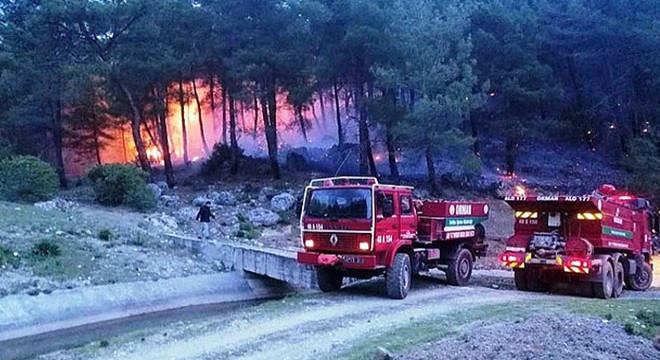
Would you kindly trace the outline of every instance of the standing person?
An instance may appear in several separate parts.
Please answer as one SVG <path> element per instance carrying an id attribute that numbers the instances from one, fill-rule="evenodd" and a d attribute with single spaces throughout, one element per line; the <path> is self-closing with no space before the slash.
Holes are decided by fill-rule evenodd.
<path id="1" fill-rule="evenodd" d="M 207 201 L 204 205 L 201 206 L 197 215 L 195 219 L 201 223 L 201 233 L 199 238 L 209 239 L 209 224 L 211 218 L 216 219 L 210 208 L 211 202 Z"/>

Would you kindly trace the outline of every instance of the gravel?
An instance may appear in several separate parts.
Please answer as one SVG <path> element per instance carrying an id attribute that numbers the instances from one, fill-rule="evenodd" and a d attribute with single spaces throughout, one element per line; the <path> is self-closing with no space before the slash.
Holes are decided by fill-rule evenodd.
<path id="1" fill-rule="evenodd" d="M 488 360 L 497 359 L 538 359 L 555 360 L 576 359 L 583 360 L 628 359 L 633 360 L 660 359 L 660 352 L 654 349 L 650 341 L 641 337 L 628 335 L 621 326 L 602 319 L 585 316 L 562 314 L 555 315 L 541 314 L 525 320 L 518 320 L 514 322 L 500 322 L 496 323 L 492 320 L 473 324 L 459 336 L 423 346 L 397 357 L 397 359 L 441 359 L 445 360 L 458 359 Z"/>

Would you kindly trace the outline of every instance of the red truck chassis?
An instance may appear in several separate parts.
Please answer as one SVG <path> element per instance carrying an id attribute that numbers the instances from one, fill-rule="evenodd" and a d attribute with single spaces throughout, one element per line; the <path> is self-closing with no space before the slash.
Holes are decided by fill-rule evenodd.
<path id="1" fill-rule="evenodd" d="M 504 200 L 513 208 L 515 215 L 514 235 L 508 239 L 506 251 L 501 254 L 499 258 L 503 266 L 513 269 L 516 287 L 524 291 L 546 291 L 561 283 L 570 284 L 592 296 L 602 298 L 619 297 L 624 288 L 641 291 L 648 289 L 652 283 L 653 271 L 651 260 L 653 249 L 653 227 L 658 225 L 647 201 L 620 193 L 610 185 L 605 185 L 592 195 L 578 196 L 520 196 L 508 197 Z"/>
<path id="2" fill-rule="evenodd" d="M 481 202 L 414 200 L 411 187 L 379 184 L 375 178 L 359 177 L 339 177 L 312 180 L 305 192 L 300 222 L 303 251 L 297 254 L 300 263 L 316 267 L 319 287 L 324 291 L 334 291 L 340 289 L 344 277 L 365 278 L 385 274 L 387 294 L 393 298 L 405 298 L 409 289 L 412 274 L 438 268 L 445 271 L 449 283 L 456 285 L 466 285 L 471 278 L 473 260 L 484 254 L 487 246 L 484 242 L 485 232 L 481 223 L 488 218 L 488 204 Z"/>

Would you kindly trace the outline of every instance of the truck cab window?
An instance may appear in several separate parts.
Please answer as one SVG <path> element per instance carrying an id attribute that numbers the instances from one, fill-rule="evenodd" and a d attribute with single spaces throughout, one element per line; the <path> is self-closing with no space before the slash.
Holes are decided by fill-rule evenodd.
<path id="1" fill-rule="evenodd" d="M 383 202 L 389 202 L 390 204 L 394 204 L 394 195 L 390 194 L 383 194 L 383 201 L 378 204 L 378 215 L 383 215 Z M 396 216 L 397 215 L 395 211 L 392 216 Z"/>
<path id="2" fill-rule="evenodd" d="M 401 215 L 412 215 L 413 213 L 412 204 L 412 200 L 410 196 L 401 196 L 400 199 L 400 203 Z"/>

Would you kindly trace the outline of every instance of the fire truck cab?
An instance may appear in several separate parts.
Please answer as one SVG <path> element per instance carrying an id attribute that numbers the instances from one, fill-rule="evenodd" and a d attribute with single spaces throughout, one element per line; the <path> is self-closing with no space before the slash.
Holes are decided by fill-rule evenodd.
<path id="1" fill-rule="evenodd" d="M 604 185 L 591 195 L 577 196 L 512 196 L 505 199 L 515 212 L 514 235 L 508 239 L 506 251 L 500 255 L 502 265 L 513 269 L 516 287 L 524 291 L 548 291 L 557 283 L 566 283 L 586 289 L 588 294 L 601 298 L 619 297 L 625 287 L 632 290 L 642 291 L 650 288 L 653 278 L 653 269 L 651 261 L 655 231 L 658 225 L 657 218 L 646 200 L 634 197 L 618 191 L 611 185 Z"/>
<path id="2" fill-rule="evenodd" d="M 375 178 L 351 177 L 312 180 L 305 192 L 300 222 L 303 251 L 298 252 L 298 262 L 316 267 L 318 285 L 322 291 L 334 291 L 340 288 L 345 277 L 364 279 L 385 274 L 386 280 L 386 291 L 391 298 L 405 299 L 410 287 L 412 275 L 433 268 L 445 270 L 449 284 L 466 285 L 471 277 L 473 260 L 486 252 L 485 232 L 481 222 L 487 219 L 488 207 L 485 203 L 467 202 L 452 202 L 432 200 L 414 200 L 411 187 L 379 184 Z"/>

